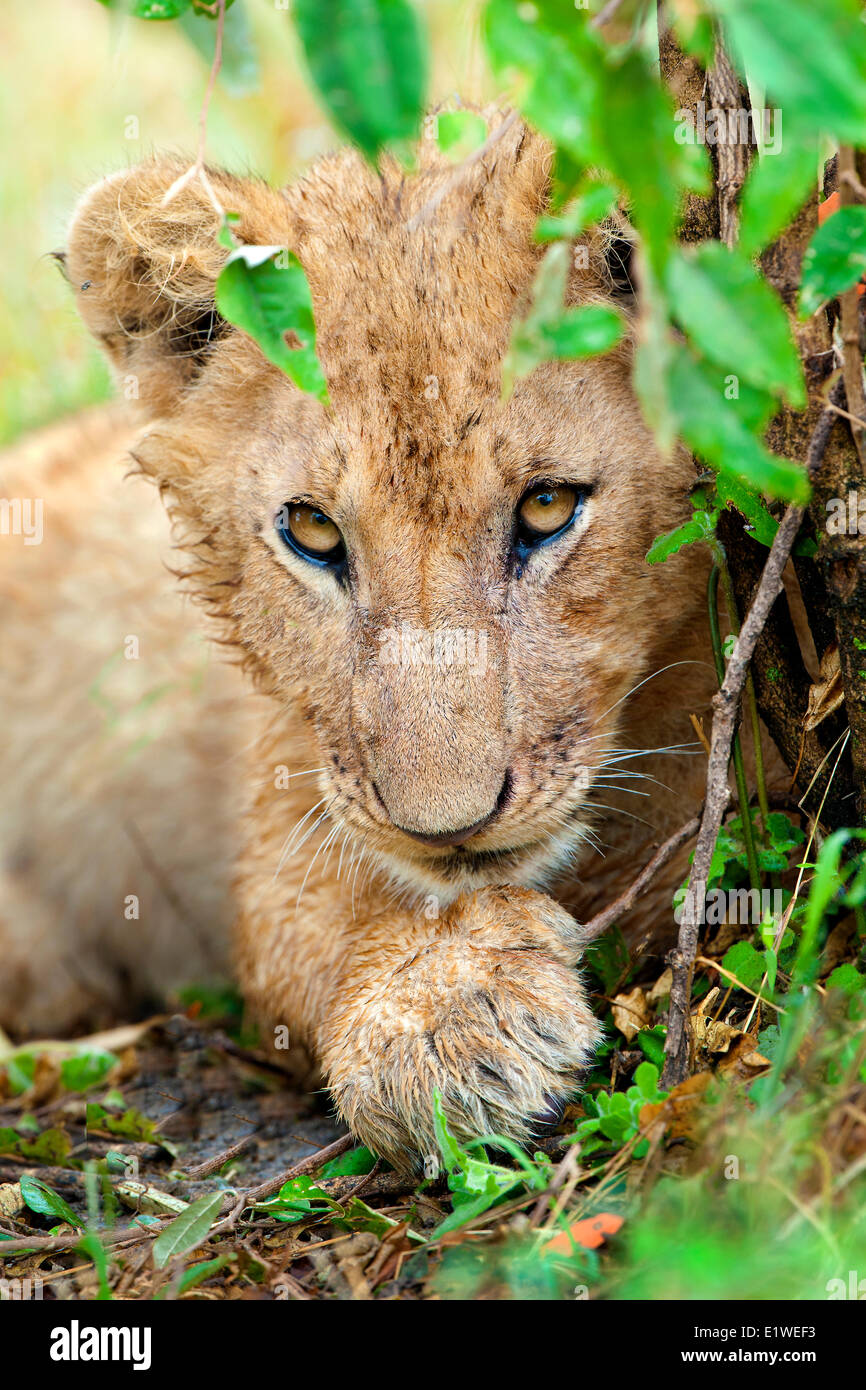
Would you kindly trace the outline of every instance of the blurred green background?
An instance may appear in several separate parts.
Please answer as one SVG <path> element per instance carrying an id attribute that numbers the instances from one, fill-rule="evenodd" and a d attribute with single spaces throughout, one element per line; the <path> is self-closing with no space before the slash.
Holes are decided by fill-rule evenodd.
<path id="1" fill-rule="evenodd" d="M 49 253 L 63 246 L 66 225 L 77 199 L 93 181 L 160 148 L 192 153 L 197 147 L 198 119 L 212 55 L 215 26 L 199 15 L 177 22 L 146 22 L 111 13 L 95 0 L 39 0 L 39 4 L 5 4 L 0 62 L 0 119 L 5 157 L 0 166 L 0 204 L 3 210 L 3 251 L 0 260 L 0 444 L 85 405 L 107 398 L 112 389 L 105 362 L 76 317 L 71 295 Z M 209 113 L 207 159 L 238 172 L 253 171 L 279 185 L 291 179 L 319 154 L 340 143 L 307 84 L 288 12 L 273 0 L 238 0 L 228 13 L 225 63 Z M 434 60 L 430 102 L 458 93 L 467 101 L 488 97 L 478 38 L 479 0 L 428 0 L 419 6 L 431 32 Z"/>

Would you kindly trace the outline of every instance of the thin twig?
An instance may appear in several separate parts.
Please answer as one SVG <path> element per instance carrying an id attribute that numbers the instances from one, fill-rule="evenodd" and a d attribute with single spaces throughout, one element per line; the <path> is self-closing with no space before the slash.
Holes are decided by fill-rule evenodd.
<path id="1" fill-rule="evenodd" d="M 721 688 L 713 700 L 714 712 L 705 804 L 682 914 L 677 946 L 668 956 L 672 971 L 671 999 L 661 1086 L 669 1090 L 689 1075 L 692 1051 L 690 1008 L 692 978 L 711 862 L 722 820 L 729 801 L 728 770 L 737 712 L 753 652 L 775 601 L 783 586 L 783 573 L 804 516 L 804 508 L 794 505 L 788 508 L 778 528 L 753 601 L 734 647 Z M 806 459 L 809 478 L 814 477 L 824 455 L 835 418 L 832 410 L 824 409 L 815 427 Z"/>
<path id="2" fill-rule="evenodd" d="M 623 2 L 623 0 L 608 0 L 608 2 L 600 12 L 592 19 L 590 27 L 601 28 L 613 18 Z"/>
<path id="3" fill-rule="evenodd" d="M 832 410 L 836 414 L 846 419 L 857 426 L 861 429 L 866 428 L 866 419 L 855 416 L 848 411 L 835 404 L 829 399 L 826 404 L 828 409 Z"/>
<path id="4" fill-rule="evenodd" d="M 350 1133 L 343 1136 L 324 1148 L 300 1161 L 284 1172 L 269 1179 L 255 1187 L 238 1190 L 238 1196 L 244 1198 L 244 1206 L 251 1206 L 267 1198 L 279 1190 L 286 1182 L 303 1175 L 314 1172 L 327 1162 L 341 1155 L 356 1143 L 354 1136 Z"/>
<path id="5" fill-rule="evenodd" d="M 28 1236 L 0 1242 L 0 1257 L 4 1258 L 9 1254 L 33 1251 L 66 1251 L 75 1249 L 87 1235 L 83 1229 L 68 1236 L 47 1237 L 39 1236 Z M 165 1229 L 174 1217 L 150 1227 L 130 1226 L 116 1229 L 112 1231 L 99 1231 L 98 1236 L 103 1245 L 116 1245 L 153 1239 Z"/>
<path id="6" fill-rule="evenodd" d="M 209 108 L 218 75 L 222 65 L 223 41 L 226 6 L 226 0 L 215 0 L 217 24 L 214 57 L 199 117 L 199 135 L 196 161 L 173 182 L 163 197 L 161 206 L 166 206 L 185 188 L 196 179 L 200 182 L 219 217 L 223 220 L 225 212 L 207 175 L 205 167 L 205 154 Z"/>
<path id="7" fill-rule="evenodd" d="M 679 849 L 698 833 L 701 817 L 695 816 L 686 823 L 663 843 L 629 888 L 603 910 L 591 918 L 583 927 L 583 941 L 588 942 L 596 939 L 631 908 L 657 874 Z"/>
<path id="8" fill-rule="evenodd" d="M 455 169 L 438 189 L 407 222 L 407 230 L 411 233 L 415 232 L 420 226 L 429 222 L 433 214 L 445 198 L 462 184 L 466 175 L 504 136 L 517 120 L 519 113 L 515 108 L 505 118 L 482 145 L 468 155 Z"/>
<path id="9" fill-rule="evenodd" d="M 842 345 L 842 366 L 848 409 L 855 418 L 862 419 L 866 413 L 866 398 L 863 387 L 863 360 L 860 348 L 860 330 L 859 283 L 839 295 L 840 317 L 840 329 Z M 840 206 L 850 206 L 856 201 L 852 180 L 856 180 L 855 152 L 851 145 L 842 145 L 838 151 L 839 189 Z M 862 466 L 864 462 L 863 432 L 861 427 L 853 427 L 851 433 Z"/>
<path id="10" fill-rule="evenodd" d="M 242 1152 L 254 1139 L 254 1134 L 248 1134 L 224 1151 L 185 1171 L 184 1175 L 188 1180 L 196 1181 L 200 1180 L 219 1170 L 222 1166 Z"/>
<path id="11" fill-rule="evenodd" d="M 861 201 L 866 201 L 866 188 L 857 176 L 855 170 L 847 167 L 845 170 L 840 170 L 838 176 L 838 181 L 840 185 L 847 185 Z"/>

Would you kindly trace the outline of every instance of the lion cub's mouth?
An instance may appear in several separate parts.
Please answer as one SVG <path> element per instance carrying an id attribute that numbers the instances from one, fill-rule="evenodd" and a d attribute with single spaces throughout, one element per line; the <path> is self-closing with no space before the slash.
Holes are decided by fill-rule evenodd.
<path id="1" fill-rule="evenodd" d="M 467 874 L 480 873 L 492 866 L 504 869 L 517 865 L 537 847 L 534 842 L 504 849 L 472 850 L 463 847 L 459 847 L 445 855 L 437 856 L 434 861 L 429 861 L 429 866 L 446 879 L 464 878 Z"/>

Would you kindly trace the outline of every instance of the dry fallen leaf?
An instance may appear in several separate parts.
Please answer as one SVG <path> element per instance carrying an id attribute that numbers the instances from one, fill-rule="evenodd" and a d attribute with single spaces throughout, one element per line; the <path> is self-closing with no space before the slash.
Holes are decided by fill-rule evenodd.
<path id="1" fill-rule="evenodd" d="M 153 1028 L 168 1021 L 171 1014 L 154 1015 L 139 1023 L 125 1025 L 69 1040 L 47 1039 L 34 1039 L 26 1044 L 27 1053 L 43 1054 L 63 1058 L 77 1055 L 81 1052 L 94 1050 L 118 1052 L 137 1043 Z M 0 1031 L 0 1065 L 10 1055 L 21 1050 L 21 1046 L 14 1044 Z"/>
<path id="2" fill-rule="evenodd" d="M 189 1204 L 181 1199 L 142 1182 L 130 1180 L 117 1184 L 114 1189 L 115 1194 L 128 1207 L 135 1211 L 150 1215 L 167 1216 L 178 1215 L 187 1209 Z"/>
<path id="3" fill-rule="evenodd" d="M 672 985 L 672 971 L 670 967 L 667 967 L 655 982 L 647 994 L 648 1003 L 654 1004 L 670 994 Z"/>
<path id="4" fill-rule="evenodd" d="M 666 1132 L 671 1139 L 693 1139 L 703 1095 L 714 1076 L 711 1072 L 705 1071 L 688 1078 L 673 1089 L 665 1101 L 643 1106 L 639 1114 L 640 1131 L 646 1138 L 657 1139 Z"/>
<path id="5" fill-rule="evenodd" d="M 31 1086 L 20 1098 L 21 1106 L 32 1110 L 52 1100 L 61 1093 L 60 1080 L 61 1073 L 60 1064 L 56 1057 L 45 1054 L 37 1055 L 34 1071 L 34 1079 Z"/>
<path id="6" fill-rule="evenodd" d="M 838 965 L 851 958 L 851 951 L 849 945 L 854 934 L 856 923 L 852 914 L 836 924 L 829 933 L 821 958 L 820 967 L 820 974 L 821 978 L 831 973 Z"/>
<path id="7" fill-rule="evenodd" d="M 0 1185 L 0 1215 L 4 1218 L 11 1218 L 24 1209 L 25 1205 L 21 1192 L 20 1184 L 16 1183 Z"/>
<path id="8" fill-rule="evenodd" d="M 632 1041 L 639 1031 L 650 1024 L 650 1013 L 644 991 L 637 985 L 629 994 L 621 993 L 612 1000 L 613 1021 L 618 1030 L 623 1034 L 628 1042 Z"/>
<path id="9" fill-rule="evenodd" d="M 839 647 L 834 643 L 827 648 L 820 663 L 818 679 L 810 688 L 807 710 L 804 722 L 804 728 L 806 732 L 813 730 L 838 708 L 844 702 L 844 690 L 841 675 Z"/>
<path id="10" fill-rule="evenodd" d="M 806 734 L 816 728 L 844 703 L 844 691 L 841 675 L 839 647 L 834 642 L 827 649 L 821 659 L 817 681 L 810 686 L 806 715 L 805 715 L 798 758 L 792 777 L 792 785 L 796 778 L 803 752 Z"/>
<path id="11" fill-rule="evenodd" d="M 615 1213 L 603 1212 L 591 1217 L 578 1220 L 568 1227 L 572 1240 L 564 1230 L 559 1232 L 544 1246 L 544 1253 L 568 1255 L 572 1253 L 574 1243 L 586 1249 L 597 1249 L 604 1243 L 607 1237 L 616 1233 L 622 1227 L 624 1219 Z"/>
<path id="12" fill-rule="evenodd" d="M 756 1034 L 742 1034 L 718 1064 L 718 1071 L 729 1081 L 752 1081 L 758 1073 L 772 1064 L 756 1049 Z"/>
<path id="13" fill-rule="evenodd" d="M 705 997 L 692 1017 L 692 1025 L 696 1046 L 711 1054 L 726 1053 L 734 1041 L 743 1035 L 743 1030 L 721 1020 L 715 1020 L 709 1016 L 720 993 L 720 988 L 714 987 Z"/>

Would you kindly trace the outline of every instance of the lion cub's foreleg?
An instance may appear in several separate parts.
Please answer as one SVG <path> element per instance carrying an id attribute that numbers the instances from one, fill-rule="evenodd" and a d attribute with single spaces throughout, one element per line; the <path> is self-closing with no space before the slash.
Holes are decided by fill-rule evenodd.
<path id="1" fill-rule="evenodd" d="M 462 1137 L 498 1131 L 523 1143 L 559 1112 L 601 1036 L 574 967 L 580 951 L 580 928 L 558 904 L 543 894 L 516 887 L 485 888 L 457 898 L 437 921 L 428 921 L 420 911 L 379 911 L 367 900 L 353 919 L 343 892 L 332 883 L 303 899 L 299 910 L 279 905 L 271 890 L 241 920 L 239 962 L 243 985 L 253 1005 L 274 1024 L 287 1024 L 295 1041 L 304 1041 L 317 1056 L 344 1121 L 374 1151 L 402 1168 L 437 1154 L 433 1125 L 434 1091 L 439 1090 L 450 1125 Z"/>

